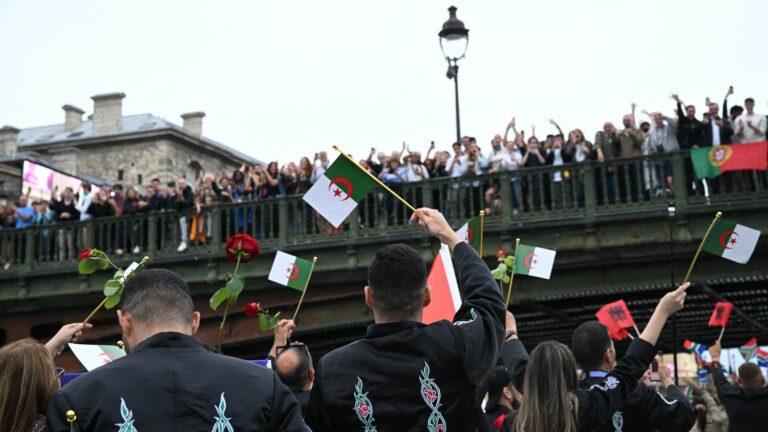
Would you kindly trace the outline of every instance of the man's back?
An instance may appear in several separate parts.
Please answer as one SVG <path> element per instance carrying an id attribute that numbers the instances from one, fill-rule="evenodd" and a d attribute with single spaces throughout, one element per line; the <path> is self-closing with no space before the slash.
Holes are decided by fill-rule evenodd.
<path id="1" fill-rule="evenodd" d="M 718 393 L 719 398 L 727 412 L 730 426 L 729 430 L 733 432 L 754 431 L 765 431 L 768 424 L 768 388 L 764 387 L 753 389 L 744 389 L 737 385 L 728 383 L 718 362 L 713 362 L 711 371 Z"/>
<path id="2" fill-rule="evenodd" d="M 159 333 L 144 341 L 127 356 L 86 374 L 67 385 L 53 396 L 47 413 L 48 431 L 70 431 L 65 419 L 66 410 L 75 410 L 80 431 L 163 431 L 186 430 L 286 431 L 306 431 L 296 399 L 271 370 L 236 359 L 206 351 L 197 339 L 180 333 Z"/>
<path id="3" fill-rule="evenodd" d="M 504 303 L 486 265 L 468 244 L 460 243 L 454 249 L 454 261 L 464 301 L 452 324 L 445 320 L 430 325 L 409 321 L 370 325 L 365 338 L 327 354 L 320 360 L 310 401 L 308 422 L 314 431 L 379 431 L 445 431 L 449 428 L 458 431 L 474 431 L 479 424 L 486 422 L 475 398 L 475 389 L 495 363 L 502 346 L 504 335 Z"/>

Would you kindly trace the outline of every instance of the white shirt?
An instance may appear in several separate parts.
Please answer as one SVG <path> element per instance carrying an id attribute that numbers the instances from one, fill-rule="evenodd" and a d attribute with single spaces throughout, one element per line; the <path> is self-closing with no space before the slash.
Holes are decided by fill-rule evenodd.
<path id="1" fill-rule="evenodd" d="M 712 133 L 712 145 L 715 146 L 720 146 L 721 144 L 720 133 L 720 128 L 714 118 L 710 118 L 710 125 Z"/>
<path id="2" fill-rule="evenodd" d="M 742 143 L 747 143 L 763 141 L 766 139 L 766 117 L 763 115 L 754 113 L 750 116 L 746 112 L 736 119 L 735 126 L 736 133 L 744 133 L 738 140 Z M 748 126 L 748 122 L 752 122 L 752 126 L 756 127 L 761 132 L 757 132 Z"/>
<path id="3" fill-rule="evenodd" d="M 512 152 L 506 151 L 499 153 L 498 158 L 500 158 L 500 167 L 505 170 L 512 171 L 519 169 L 522 162 L 522 155 L 518 149 L 514 149 Z"/>
<path id="4" fill-rule="evenodd" d="M 563 160 L 561 152 L 561 149 L 553 149 L 554 158 L 553 161 L 553 166 L 559 166 L 563 165 Z M 554 173 L 553 177 L 553 181 L 556 182 L 561 182 L 562 180 L 562 172 L 558 171 Z"/>
<path id="5" fill-rule="evenodd" d="M 417 165 L 410 163 L 406 165 L 406 178 L 408 182 L 412 182 L 425 180 L 430 178 L 429 172 L 424 165 Z"/>
<path id="6" fill-rule="evenodd" d="M 81 193 L 78 203 L 76 203 L 75 207 L 80 213 L 80 220 L 88 220 L 92 218 L 92 216 L 86 212 L 89 208 L 93 198 L 96 192 L 92 192 L 84 196 Z"/>

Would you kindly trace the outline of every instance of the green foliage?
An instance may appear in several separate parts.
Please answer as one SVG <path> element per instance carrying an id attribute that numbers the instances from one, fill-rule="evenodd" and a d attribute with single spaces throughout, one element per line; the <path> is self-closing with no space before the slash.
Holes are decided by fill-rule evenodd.
<path id="1" fill-rule="evenodd" d="M 230 304 L 234 304 L 242 291 L 244 287 L 245 283 L 244 277 L 240 275 L 234 276 L 226 282 L 226 287 L 228 294 Z"/>
<path id="2" fill-rule="evenodd" d="M 514 268 L 514 256 L 508 256 L 504 258 L 499 258 L 499 262 L 498 267 L 491 272 L 494 279 L 499 281 L 500 284 L 508 284 L 510 280 L 510 275 Z"/>
<path id="3" fill-rule="evenodd" d="M 121 294 L 122 288 L 123 290 L 123 285 L 120 281 L 115 279 L 111 279 L 106 282 L 104 288 L 103 292 L 106 297 L 113 296 L 117 294 Z"/>
<path id="4" fill-rule="evenodd" d="M 259 318 L 259 326 L 261 330 L 265 331 L 272 330 L 276 326 L 279 321 L 279 319 L 281 312 L 277 312 L 274 316 L 269 316 L 268 311 L 264 311 L 259 313 L 258 320 Z"/>
<path id="5" fill-rule="evenodd" d="M 229 298 L 229 292 L 226 286 L 216 291 L 212 297 L 209 302 L 211 309 L 215 311 L 219 306 L 222 303 Z"/>
<path id="6" fill-rule="evenodd" d="M 80 261 L 78 265 L 78 270 L 79 274 L 86 275 L 92 274 L 99 270 L 106 270 L 109 266 L 109 260 L 104 257 L 92 257 Z"/>

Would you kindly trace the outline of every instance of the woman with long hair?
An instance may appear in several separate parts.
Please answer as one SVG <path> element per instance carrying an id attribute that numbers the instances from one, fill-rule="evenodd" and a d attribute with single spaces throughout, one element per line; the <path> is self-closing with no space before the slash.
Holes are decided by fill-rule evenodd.
<path id="1" fill-rule="evenodd" d="M 571 351 L 562 343 L 551 341 L 542 342 L 530 354 L 523 387 L 524 401 L 516 415 L 508 417 L 504 423 L 511 422 L 516 432 L 571 432 L 596 430 L 602 425 L 612 420 L 611 415 L 623 406 L 627 398 L 647 369 L 656 354 L 655 345 L 668 317 L 683 307 L 686 291 L 691 283 L 686 283 L 664 296 L 659 302 L 649 322 L 638 339 L 633 341 L 627 353 L 601 383 L 587 390 L 578 389 L 577 364 Z"/>
<path id="2" fill-rule="evenodd" d="M 0 432 L 20 432 L 43 431 L 45 426 L 45 414 L 50 397 L 61 386 L 58 379 L 59 371 L 54 366 L 53 357 L 57 355 L 66 347 L 67 343 L 77 341 L 84 327 L 81 323 L 64 325 L 51 340 L 44 345 L 30 338 L 24 339 L 11 343 L 0 349 Z M 87 324 L 87 329 L 92 326 Z"/>

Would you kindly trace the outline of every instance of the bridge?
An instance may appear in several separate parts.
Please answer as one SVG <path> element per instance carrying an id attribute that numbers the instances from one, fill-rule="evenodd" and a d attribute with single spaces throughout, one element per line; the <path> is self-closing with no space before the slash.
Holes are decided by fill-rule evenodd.
<path id="1" fill-rule="evenodd" d="M 441 209 L 456 229 L 487 206 L 483 258 L 495 269 L 495 251 L 502 247 L 512 252 L 517 237 L 524 243 L 558 250 L 551 280 L 516 276 L 510 308 L 517 316 L 521 338 L 531 347 L 544 339 L 553 339 L 568 343 L 575 325 L 592 318 L 602 304 L 624 298 L 640 327 L 647 322 L 658 298 L 672 286 L 680 283 L 700 241 L 717 211 L 724 211 L 724 218 L 761 230 L 763 234 L 749 263 L 744 266 L 703 252 L 696 267 L 686 307 L 665 330 L 660 344 L 666 351 L 680 345 L 683 337 L 710 344 L 720 331 L 706 326 L 715 301 L 726 300 L 736 305 L 724 338 L 724 346 L 738 346 L 754 335 L 764 344 L 768 335 L 768 242 L 764 236 L 768 228 L 768 177 L 765 172 L 744 172 L 693 185 L 685 178 L 689 155 L 685 152 L 616 160 L 609 165 L 591 162 L 523 169 L 474 177 L 446 178 L 400 185 L 396 190 L 412 204 Z M 266 278 L 277 249 L 305 258 L 319 257 L 293 338 L 309 344 L 315 357 L 362 336 L 373 319 L 362 298 L 367 266 L 378 247 L 395 242 L 410 244 L 430 263 L 440 245 L 408 220 L 409 211 L 377 189 L 362 202 L 340 231 L 331 229 L 296 195 L 204 208 L 201 213 L 152 212 L 129 218 L 105 218 L 73 223 L 0 231 L 0 250 L 13 266 L 0 275 L 0 344 L 26 337 L 49 338 L 63 323 L 81 321 L 103 298 L 101 293 L 108 271 L 86 276 L 77 274 L 77 252 L 85 246 L 106 250 L 141 248 L 140 255 L 112 256 L 121 267 L 146 255 L 152 258 L 150 265 L 175 270 L 190 284 L 196 307 L 203 315 L 199 338 L 215 344 L 222 310 L 211 312 L 207 301 L 233 266 L 225 258 L 223 242 L 236 232 L 246 232 L 260 239 L 261 255 L 241 268 L 247 284 L 225 325 L 224 353 L 247 358 L 263 358 L 272 342 L 272 333 L 259 330 L 257 321 L 242 314 L 243 305 L 256 300 L 271 311 L 290 317 L 301 293 L 269 282 Z M 114 311 L 104 310 L 95 316 L 89 342 L 111 344 L 121 338 Z M 183 253 L 176 252 L 180 217 L 196 221 L 203 235 Z M 675 191 L 666 191 L 660 175 L 665 164 L 672 167 Z M 70 369 L 80 369 L 79 363 L 67 353 L 56 361 Z M 67 235 L 73 239 L 73 249 L 67 249 Z"/>

